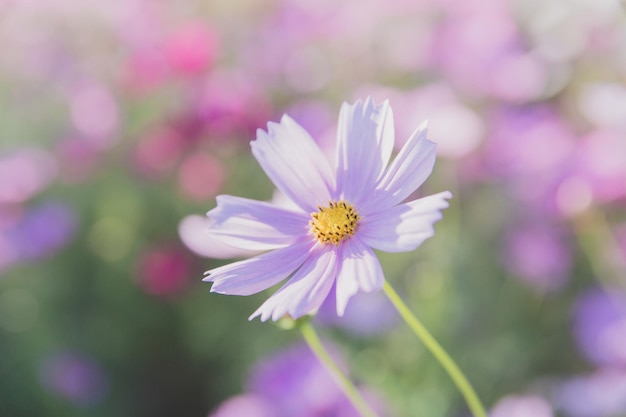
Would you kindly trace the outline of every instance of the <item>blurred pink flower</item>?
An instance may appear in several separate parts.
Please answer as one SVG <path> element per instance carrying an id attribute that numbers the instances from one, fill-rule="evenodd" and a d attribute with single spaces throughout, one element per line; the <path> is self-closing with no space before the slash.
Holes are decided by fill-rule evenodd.
<path id="1" fill-rule="evenodd" d="M 249 141 L 257 129 L 262 126 L 271 113 L 271 103 L 266 99 L 266 94 L 254 80 L 246 77 L 244 73 L 232 71 L 225 71 L 212 73 L 203 85 L 198 86 L 198 94 L 191 104 L 192 112 L 202 127 L 202 133 L 212 141 L 228 141 L 236 140 Z"/>
<path id="2" fill-rule="evenodd" d="M 74 127 L 79 134 L 99 149 L 106 149 L 118 141 L 117 131 L 119 127 L 119 112 L 117 103 L 111 91 L 103 85 L 97 82 L 88 81 L 74 84 L 68 91 L 68 100 L 71 113 L 71 117 Z"/>
<path id="3" fill-rule="evenodd" d="M 150 249 L 142 254 L 138 260 L 137 269 L 137 283 L 146 293 L 157 296 L 167 296 L 179 294 L 186 288 L 189 283 L 189 278 L 193 275 L 191 262 L 184 250 L 171 246 L 162 246 Z"/>
<path id="4" fill-rule="evenodd" d="M 56 154 L 58 161 L 60 180 L 69 183 L 76 183 L 86 181 L 97 167 L 99 160 L 100 150 L 88 141 L 78 137 L 72 137 L 63 139 L 58 142 L 56 149 Z"/>
<path id="5" fill-rule="evenodd" d="M 183 76 L 192 76 L 200 74 L 206 71 L 212 65 L 216 58 L 218 53 L 218 45 L 217 34 L 205 24 L 200 22 L 189 22 L 176 29 L 165 41 L 164 50 L 165 57 L 172 71 Z"/>
<path id="6" fill-rule="evenodd" d="M 166 174 L 174 168 L 185 149 L 185 141 L 175 129 L 164 127 L 150 132 L 142 137 L 139 141 L 133 157 L 136 168 L 142 173 L 150 177 L 159 176 Z"/>
<path id="7" fill-rule="evenodd" d="M 594 201 L 603 203 L 626 198 L 626 142 L 625 138 L 626 130 L 622 132 L 611 130 L 597 130 L 583 137 L 576 149 L 574 175 L 587 183 L 591 190 Z"/>
<path id="8" fill-rule="evenodd" d="M 505 247 L 505 263 L 510 272 L 516 277 L 540 292 L 547 292 L 557 290 L 563 287 L 568 280 L 572 266 L 573 256 L 566 239 L 562 236 L 563 232 L 557 229 L 556 226 L 541 222 L 526 221 L 509 230 Z"/>
<path id="9" fill-rule="evenodd" d="M 232 397 L 222 402 L 216 410 L 209 414 L 209 417 L 278 417 L 273 404 L 267 399 L 259 395 L 253 394 L 241 394 Z"/>
<path id="10" fill-rule="evenodd" d="M 555 417 L 551 406 L 544 398 L 534 395 L 508 395 L 498 400 L 489 413 L 489 417 Z"/>
<path id="11" fill-rule="evenodd" d="M 222 185 L 225 177 L 224 170 L 219 161 L 208 153 L 195 153 L 188 156 L 181 162 L 178 175 L 178 184 L 181 191 L 184 195 L 193 200 L 200 201 L 215 197 Z"/>
<path id="12" fill-rule="evenodd" d="M 166 80 L 169 74 L 167 62 L 160 48 L 152 47 L 145 47 L 131 52 L 125 64 L 122 76 L 122 84 L 131 91 L 141 93 L 149 91 L 158 87 Z"/>
<path id="13" fill-rule="evenodd" d="M 206 22 L 196 21 L 186 22 L 171 30 L 164 28 L 159 14 L 165 12 L 162 10 L 147 18 L 140 19 L 145 27 L 137 33 L 127 31 L 129 50 L 123 68 L 122 83 L 133 92 L 145 93 L 159 87 L 166 82 L 177 80 L 194 83 L 198 81 L 198 76 L 206 74 L 213 66 L 219 52 L 219 45 L 218 34 Z M 141 9 L 148 9 L 150 6 L 144 5 Z M 131 19 L 135 23 L 136 19 Z"/>
<path id="14" fill-rule="evenodd" d="M 56 161 L 52 155 L 42 149 L 30 148 L 22 148 L 0 156 L 0 205 L 5 204 L 12 204 L 25 202 L 43 190 L 49 184 L 54 180 L 57 173 L 57 165 Z"/>
<path id="15" fill-rule="evenodd" d="M 492 97 L 496 99 L 514 102 L 524 102 L 538 97 L 543 92 L 547 78 L 546 71 L 541 61 L 531 53 L 523 49 L 523 42 L 516 23 L 507 2 L 487 1 L 470 1 L 462 3 L 452 2 L 443 15 L 442 23 L 434 32 L 433 54 L 436 65 L 454 85 L 473 95 Z"/>

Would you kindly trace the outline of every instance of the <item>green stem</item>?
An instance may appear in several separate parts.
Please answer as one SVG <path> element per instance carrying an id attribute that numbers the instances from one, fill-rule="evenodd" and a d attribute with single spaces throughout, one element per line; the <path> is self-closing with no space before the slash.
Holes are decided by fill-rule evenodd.
<path id="1" fill-rule="evenodd" d="M 487 417 L 484 408 L 474 389 L 462 372 L 452 359 L 424 326 L 409 309 L 389 283 L 385 281 L 384 286 L 384 290 L 389 299 L 407 324 L 430 351 L 440 363 L 447 372 L 465 399 L 472 413 L 476 417 Z"/>
<path id="2" fill-rule="evenodd" d="M 310 348 L 321 363 L 330 373 L 350 401 L 362 417 L 377 417 L 377 415 L 364 400 L 360 393 L 348 378 L 343 373 L 337 364 L 333 360 L 322 344 L 315 330 L 311 324 L 309 319 L 298 320 L 298 326 L 305 340 Z"/>
<path id="3" fill-rule="evenodd" d="M 604 288 L 609 289 L 615 286 L 619 286 L 624 289 L 626 286 L 624 279 L 626 272 L 626 260 L 619 249 L 619 245 L 603 212 L 590 208 L 572 219 L 575 233 L 580 247 L 587 257 L 594 276 Z"/>

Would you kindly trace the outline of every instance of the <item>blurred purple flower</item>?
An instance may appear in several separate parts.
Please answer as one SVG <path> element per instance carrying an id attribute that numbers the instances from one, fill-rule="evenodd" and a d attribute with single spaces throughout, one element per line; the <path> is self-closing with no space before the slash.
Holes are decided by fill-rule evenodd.
<path id="1" fill-rule="evenodd" d="M 103 369 L 94 360 L 76 352 L 62 352 L 48 357 L 42 362 L 40 370 L 40 380 L 44 387 L 50 392 L 82 406 L 92 406 L 102 401 L 108 389 L 108 381 Z"/>
<path id="2" fill-rule="evenodd" d="M 523 48 L 523 42 L 508 3 L 489 1 L 475 0 L 462 3 L 451 1 L 443 14 L 442 24 L 435 30 L 433 51 L 435 64 L 448 78 L 452 83 L 469 93 L 480 96 L 486 96 L 513 102 L 522 102 L 538 97 L 543 91 L 546 80 L 545 68 L 539 59 Z"/>
<path id="3" fill-rule="evenodd" d="M 505 247 L 505 262 L 509 270 L 518 278 L 537 290 L 544 292 L 553 291 L 561 288 L 567 282 L 572 265 L 572 254 L 567 242 L 563 237 L 561 232 L 553 225 L 545 224 L 545 222 L 531 222 L 520 224 L 509 230 Z"/>
<path id="4" fill-rule="evenodd" d="M 35 261 L 56 252 L 70 241 L 74 234 L 76 227 L 76 220 L 74 211 L 68 206 L 60 202 L 46 202 L 36 207 L 0 220 L 0 245 L 6 246 L 0 253 L 0 265 L 6 267 L 14 263 Z"/>
<path id="5" fill-rule="evenodd" d="M 496 110 L 490 117 L 489 123 L 491 127 L 485 149 L 485 156 L 488 170 L 495 175 L 513 177 L 520 176 L 531 177 L 533 180 L 553 176 L 560 172 L 568 163 L 573 154 L 575 141 L 575 137 L 565 120 L 560 117 L 555 109 L 546 105 L 536 105 L 516 108 L 504 108 Z"/>
<path id="6" fill-rule="evenodd" d="M 377 292 L 372 293 L 357 293 L 351 300 L 342 317 L 337 316 L 336 308 L 333 297 L 327 297 L 316 316 L 316 320 L 324 325 L 337 326 L 355 335 L 365 337 L 372 336 L 390 330 L 397 321 L 398 317 L 397 313 L 384 294 Z M 334 289 L 330 292 L 333 293 Z"/>
<path id="7" fill-rule="evenodd" d="M 572 378 L 562 383 L 555 393 L 555 401 L 566 417 L 623 417 L 626 413 L 626 372 L 622 369 L 608 369 L 601 369 L 590 375 Z"/>
<path id="8" fill-rule="evenodd" d="M 279 190 L 297 205 L 298 209 L 288 209 L 263 202 L 230 196 L 217 196 L 217 207 L 206 214 L 214 220 L 209 231 L 228 245 L 253 250 L 274 250 L 253 258 L 210 270 L 206 281 L 214 282 L 211 291 L 226 294 L 247 295 L 262 291 L 294 275 L 250 317 L 277 320 L 287 314 L 296 319 L 317 310 L 335 284 L 337 314 L 342 315 L 350 298 L 359 291 L 370 292 L 380 289 L 384 281 L 383 271 L 372 248 L 392 252 L 412 251 L 434 234 L 433 224 L 442 218 L 440 210 L 448 206 L 449 192 L 444 192 L 402 204 L 430 175 L 435 161 L 435 144 L 426 139 L 426 123 L 419 127 L 391 164 L 387 165 L 394 146 L 393 116 L 387 102 L 378 105 L 369 99 L 352 105 L 345 103 L 341 109 L 338 134 L 336 174 L 318 146 L 303 128 L 286 115 L 279 124 L 268 123 L 268 132 L 258 130 L 256 140 L 251 143 L 254 156 Z"/>
<path id="9" fill-rule="evenodd" d="M 252 393 L 266 400 L 274 407 L 276 417 L 320 417 L 324 416 L 343 417 L 358 417 L 358 413 L 349 402 L 329 373 L 320 363 L 307 346 L 302 343 L 277 353 L 261 362 L 253 369 L 247 383 L 247 391 Z M 371 395 L 366 395 L 366 399 L 376 410 L 381 408 L 380 402 Z M 331 348 L 331 352 L 337 361 L 337 354 Z"/>
<path id="10" fill-rule="evenodd" d="M 626 367 L 626 296 L 618 290 L 592 289 L 582 294 L 576 304 L 573 316 L 574 335 L 578 346 L 587 357 L 597 365 L 606 366 Z"/>
<path id="11" fill-rule="evenodd" d="M 493 112 L 488 123 L 490 127 L 483 153 L 483 167 L 485 176 L 496 181 L 504 181 L 512 197 L 525 205 L 534 212 L 542 216 L 558 217 L 561 213 L 558 190 L 564 180 L 572 174 L 576 137 L 567 122 L 558 114 L 556 109 L 547 105 L 533 105 L 516 108 L 502 108 Z"/>

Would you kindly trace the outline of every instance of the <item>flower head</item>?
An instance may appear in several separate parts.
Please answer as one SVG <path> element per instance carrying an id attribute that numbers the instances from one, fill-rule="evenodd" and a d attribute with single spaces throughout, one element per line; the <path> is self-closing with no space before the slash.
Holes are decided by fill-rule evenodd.
<path id="1" fill-rule="evenodd" d="M 264 290 L 289 278 L 250 318 L 260 316 L 262 320 L 277 320 L 286 315 L 296 318 L 316 311 L 334 288 L 338 315 L 342 315 L 350 298 L 359 291 L 370 292 L 381 289 L 384 281 L 383 271 L 373 249 L 391 252 L 412 251 L 434 234 L 433 224 L 441 218 L 440 210 L 447 207 L 451 194 L 447 191 L 412 201 L 404 202 L 430 175 L 435 161 L 435 144 L 426 138 L 426 122 L 416 130 L 391 163 L 389 162 L 394 145 L 393 113 L 387 102 L 378 105 L 369 99 L 342 106 L 339 119 L 338 138 L 334 168 L 308 133 L 286 114 L 279 123 L 269 123 L 267 132 L 259 129 L 256 140 L 251 143 L 253 154 L 265 172 L 279 190 L 295 204 L 287 208 L 269 203 L 226 195 L 217 196 L 217 207 L 207 213 L 212 222 L 208 232 L 223 243 L 243 250 L 266 251 L 258 256 L 210 270 L 204 280 L 214 282 L 211 291 L 224 294 L 249 295 Z"/>

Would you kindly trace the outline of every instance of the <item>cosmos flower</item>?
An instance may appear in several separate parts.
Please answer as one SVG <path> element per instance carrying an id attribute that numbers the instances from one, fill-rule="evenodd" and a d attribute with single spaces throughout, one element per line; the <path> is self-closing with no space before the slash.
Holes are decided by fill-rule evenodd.
<path id="1" fill-rule="evenodd" d="M 266 251 L 257 256 L 210 270 L 204 280 L 213 282 L 211 292 L 248 296 L 290 279 L 249 317 L 277 320 L 286 315 L 296 318 L 316 311 L 331 292 L 335 291 L 337 314 L 342 315 L 350 298 L 359 291 L 370 292 L 381 289 L 384 282 L 383 271 L 373 249 L 389 252 L 412 251 L 434 234 L 433 224 L 442 218 L 440 210 L 447 207 L 451 193 L 447 191 L 411 201 L 404 202 L 429 176 L 434 166 L 436 145 L 427 139 L 427 123 L 421 124 L 390 164 L 389 161 L 394 145 L 394 133 L 392 111 L 387 102 L 378 105 L 369 99 L 341 106 L 339 120 L 335 170 L 308 133 L 286 114 L 279 123 L 268 123 L 268 132 L 258 129 L 256 141 L 251 142 L 253 155 L 277 188 L 295 204 L 293 208 L 227 195 L 217 196 L 217 207 L 206 214 L 213 220 L 208 232 L 225 244 L 245 250 Z"/>

